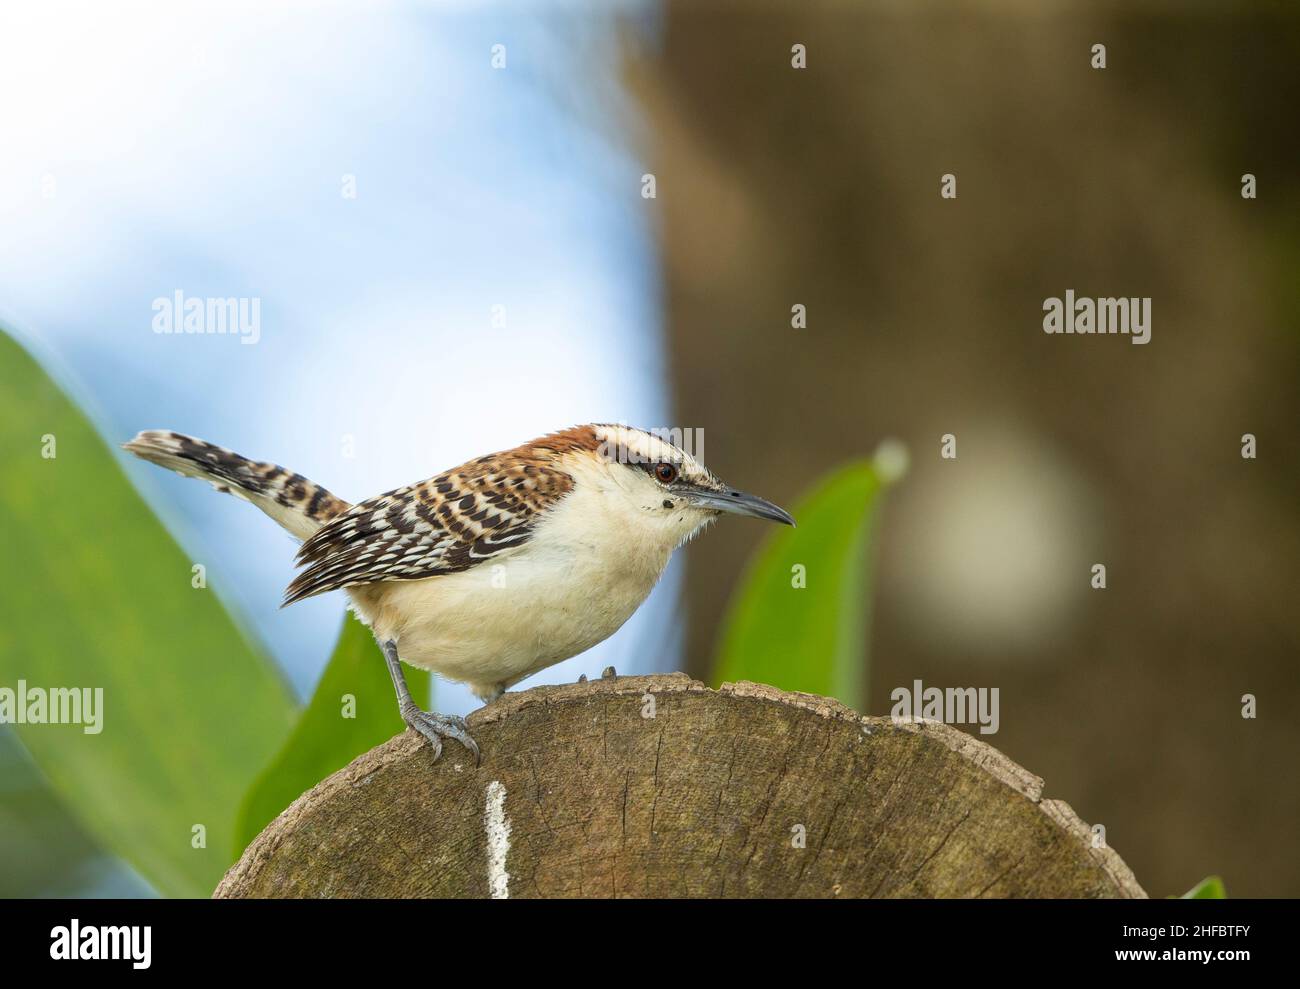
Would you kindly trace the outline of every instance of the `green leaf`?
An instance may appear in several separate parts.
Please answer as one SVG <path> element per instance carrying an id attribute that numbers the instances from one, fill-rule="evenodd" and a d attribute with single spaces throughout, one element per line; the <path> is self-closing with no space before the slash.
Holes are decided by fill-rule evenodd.
<path id="1" fill-rule="evenodd" d="M 1217 876 L 1209 876 L 1180 897 L 1186 899 L 1227 899 L 1225 886 L 1221 878 Z"/>
<path id="2" fill-rule="evenodd" d="M 10 727 L 0 727 L 0 859 L 5 865 L 0 871 L 0 899 L 33 897 L 68 888 L 78 870 L 86 869 L 99 851 L 72 817 L 61 806 L 23 750 Z"/>
<path id="3" fill-rule="evenodd" d="M 235 850 L 238 855 L 275 817 L 304 792 L 373 747 L 405 730 L 385 660 L 369 629 L 349 612 L 333 654 L 309 704 L 286 744 L 249 790 L 240 811 Z M 416 701 L 429 695 L 429 674 L 404 666 L 408 685 Z M 345 701 L 350 696 L 351 712 L 345 712 Z"/>
<path id="4" fill-rule="evenodd" d="M 282 742 L 293 722 L 296 707 L 274 665 L 238 631 L 212 590 L 192 588 L 189 561 L 126 479 L 116 455 L 24 349 L 0 333 L 0 513 L 6 535 L 0 577 L 0 687 L 16 691 L 22 679 L 29 688 L 102 688 L 102 732 L 88 735 L 75 724 L 16 724 L 21 741 L 59 796 L 93 838 L 127 860 L 162 893 L 183 896 L 208 896 L 230 863 L 236 806 L 258 770 Z M 196 824 L 206 829 L 206 848 L 192 847 Z"/>
<path id="5" fill-rule="evenodd" d="M 867 669 L 866 629 L 870 612 L 870 558 L 881 491 L 904 472 L 907 453 L 897 444 L 885 445 L 874 459 L 850 463 L 824 479 L 793 511 L 798 527 L 773 530 L 733 597 L 724 624 L 714 678 L 715 686 L 723 681 L 752 680 L 785 689 L 832 696 L 856 708 L 864 706 Z M 800 574 L 807 586 L 798 586 Z"/>

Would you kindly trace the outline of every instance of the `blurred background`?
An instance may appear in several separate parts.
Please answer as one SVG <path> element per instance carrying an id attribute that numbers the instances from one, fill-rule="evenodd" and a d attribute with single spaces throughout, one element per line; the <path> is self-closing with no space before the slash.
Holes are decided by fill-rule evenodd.
<path id="1" fill-rule="evenodd" d="M 0 30 L 0 317 L 114 442 L 147 427 L 173 427 L 292 467 L 354 500 L 573 421 L 612 420 L 704 430 L 708 466 L 738 484 L 790 504 L 826 471 L 896 435 L 911 447 L 912 473 L 891 495 L 879 525 L 868 713 L 888 714 L 891 689 L 910 684 L 999 687 L 1002 730 L 990 740 L 1105 833 L 1151 895 L 1178 894 L 1212 871 L 1238 896 L 1300 895 L 1293 825 L 1299 811 L 1300 471 L 1293 431 L 1300 418 L 1300 153 L 1293 112 L 1300 72 L 1300 12 L 1274 4 L 710 3 L 264 9 L 230 4 L 108 12 L 86 5 L 3 8 Z M 337 632 L 338 595 L 277 611 L 293 548 L 259 513 L 198 485 L 132 464 L 131 478 L 303 696 L 311 692 Z M 569 680 L 613 662 L 623 672 L 681 668 L 707 679 L 725 604 L 759 537 L 735 524 L 694 543 L 637 618 L 605 645 L 528 683 Z M 53 794 L 13 736 L 0 731 L 0 895 L 150 893 L 149 884 L 102 850 Z M 179 289 L 194 295 L 261 298 L 260 343 L 153 334 L 151 301 Z M 1043 334 L 1042 302 L 1065 294 L 1152 297 L 1152 342 Z M 441 710 L 473 706 L 456 687 L 436 684 Z M 957 437 L 957 460 L 939 458 L 942 434 Z M 1094 562 L 1108 566 L 1104 592 L 1088 584 Z M 1242 174 L 1257 176 L 1258 199 L 1241 198 Z M 1240 717 L 1244 693 L 1258 697 L 1259 718 Z M 1245 432 L 1258 437 L 1258 459 L 1240 457 Z M 939 197 L 943 174 L 956 175 L 957 199 Z M 791 46 L 806 46 L 807 68 L 791 67 Z M 1106 68 L 1092 69 L 1092 45 L 1106 45 Z"/>

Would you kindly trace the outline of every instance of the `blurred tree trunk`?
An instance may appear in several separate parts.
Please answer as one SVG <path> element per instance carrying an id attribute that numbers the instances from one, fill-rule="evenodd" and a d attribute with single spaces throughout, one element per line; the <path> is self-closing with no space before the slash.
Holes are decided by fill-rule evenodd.
<path id="1" fill-rule="evenodd" d="M 791 505 L 815 478 L 895 435 L 912 449 L 912 468 L 881 516 L 868 711 L 901 684 L 997 684 L 1017 714 L 1004 720 L 997 745 L 1052 778 L 1092 820 L 1104 820 L 1149 888 L 1177 892 L 1205 871 L 1230 874 L 1237 895 L 1297 895 L 1300 857 L 1258 853 L 1290 847 L 1300 803 L 1300 777 L 1290 769 L 1300 727 L 1296 718 L 1241 719 L 1239 701 L 1247 689 L 1281 711 L 1300 707 L 1295 561 L 1300 559 L 1300 466 L 1291 437 L 1300 414 L 1300 315 L 1294 275 L 1300 255 L 1300 130 L 1276 124 L 1291 117 L 1300 74 L 1300 7 L 1258 2 L 1195 11 L 1168 4 L 765 4 L 666 0 L 656 46 L 629 62 L 628 77 L 648 122 L 645 170 L 655 172 L 676 425 L 706 432 L 705 462 L 730 482 Z M 744 525 L 719 525 L 686 554 L 687 673 L 709 677 L 721 613 L 760 536 Z M 1153 298 L 1152 343 L 1048 336 L 1041 331 L 1042 301 L 1066 291 Z M 1122 579 L 1101 595 L 1075 576 L 1099 561 Z M 960 460 L 940 461 L 940 436 L 959 436 Z M 1242 433 L 1259 436 L 1260 459 L 1241 459 Z M 1260 199 L 1240 197 L 1244 172 L 1260 177 Z M 1108 45 L 1108 68 L 1091 68 L 1091 45 Z M 956 176 L 957 199 L 940 197 L 943 175 Z M 806 46 L 807 68 L 791 67 L 792 45 Z M 806 327 L 790 325 L 794 305 L 806 306 Z"/>

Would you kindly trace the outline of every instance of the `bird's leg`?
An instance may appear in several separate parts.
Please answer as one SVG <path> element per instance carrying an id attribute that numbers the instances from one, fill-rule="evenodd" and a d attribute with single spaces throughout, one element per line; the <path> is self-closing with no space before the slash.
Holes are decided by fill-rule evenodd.
<path id="1" fill-rule="evenodd" d="M 411 696 L 402 669 L 395 642 L 390 640 L 380 643 L 396 691 L 400 713 L 405 723 L 425 737 L 433 748 L 435 762 L 442 752 L 442 737 L 449 737 L 458 741 L 473 754 L 477 765 L 481 760 L 480 748 L 467 731 L 463 718 L 424 711 L 417 706 Z"/>

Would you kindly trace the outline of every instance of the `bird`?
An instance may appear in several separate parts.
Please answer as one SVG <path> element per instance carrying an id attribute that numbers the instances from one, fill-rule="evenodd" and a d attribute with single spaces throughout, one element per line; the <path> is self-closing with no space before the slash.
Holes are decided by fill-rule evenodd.
<path id="1" fill-rule="evenodd" d="M 464 684 L 486 705 L 526 677 L 587 650 L 620 629 L 650 593 L 675 550 L 725 513 L 794 525 L 794 517 L 770 501 L 729 487 L 673 440 L 677 431 L 650 431 L 620 424 L 592 423 L 556 431 L 500 452 L 484 455 L 424 480 L 351 504 L 299 474 L 175 431 L 146 430 L 122 446 L 133 455 L 251 502 L 301 543 L 295 561 L 300 570 L 287 587 L 281 607 L 334 590 L 344 590 L 353 611 L 375 636 L 392 679 L 402 720 L 427 740 L 437 761 L 446 737 L 460 742 L 479 763 L 482 754 L 462 718 L 420 709 L 409 694 L 402 662 Z"/>

